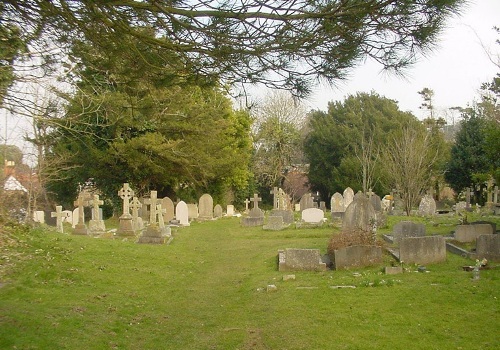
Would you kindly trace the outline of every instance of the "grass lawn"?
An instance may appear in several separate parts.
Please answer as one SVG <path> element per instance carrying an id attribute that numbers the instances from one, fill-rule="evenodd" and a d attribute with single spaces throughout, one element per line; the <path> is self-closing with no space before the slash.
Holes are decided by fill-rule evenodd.
<path id="1" fill-rule="evenodd" d="M 217 221 L 196 223 L 173 231 L 174 239 L 170 245 L 144 245 L 118 239 L 113 240 L 60 234 L 46 229 L 3 228 L 0 261 L 4 266 L 0 280 L 0 349 L 301 349 L 500 349 L 500 267 L 481 271 L 480 279 L 473 282 L 471 272 L 464 272 L 461 267 L 475 262 L 450 254 L 446 263 L 426 266 L 428 273 L 409 272 L 391 276 L 381 274 L 382 266 L 348 271 L 296 272 L 296 280 L 283 281 L 284 273 L 277 271 L 277 250 L 287 248 L 318 248 L 325 254 L 329 238 L 337 229 L 330 227 L 311 229 L 289 229 L 278 232 L 240 227 L 238 218 L 225 218 Z M 425 221 L 428 233 L 448 234 L 458 222 L 457 218 L 446 217 Z M 390 218 L 389 225 L 380 232 L 390 232 L 393 223 L 403 218 Z M 265 291 L 269 283 L 278 286 L 275 292 Z M 338 285 L 353 286 L 357 288 L 331 288 Z"/>

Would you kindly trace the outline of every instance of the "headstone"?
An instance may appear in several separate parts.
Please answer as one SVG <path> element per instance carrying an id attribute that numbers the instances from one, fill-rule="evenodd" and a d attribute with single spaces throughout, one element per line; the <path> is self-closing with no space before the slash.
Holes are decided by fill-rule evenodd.
<path id="1" fill-rule="evenodd" d="M 294 222 L 294 214 L 292 210 L 286 210 L 274 209 L 270 211 L 270 216 L 278 216 L 282 217 L 284 225 L 285 224 L 286 225 L 290 224 Z"/>
<path id="2" fill-rule="evenodd" d="M 353 200 L 355 200 L 361 198 L 368 198 L 362 191 L 358 191 L 354 196 Z"/>
<path id="3" fill-rule="evenodd" d="M 320 253 L 319 249 L 302 249 L 287 248 L 287 249 L 278 251 L 279 271 L 326 271 L 326 264 L 322 262 Z"/>
<path id="4" fill-rule="evenodd" d="M 43 211 L 34 211 L 33 214 L 33 221 L 39 223 L 45 223 L 45 212 Z"/>
<path id="5" fill-rule="evenodd" d="M 56 206 L 56 211 L 51 213 L 51 217 L 57 218 L 56 219 L 56 227 L 58 232 L 63 233 L 64 233 L 63 224 L 63 217 L 65 217 L 65 213 L 63 213 L 62 208 L 62 206 Z"/>
<path id="6" fill-rule="evenodd" d="M 349 187 L 348 187 L 344 190 L 343 195 L 344 202 L 344 206 L 347 210 L 347 208 L 352 202 L 354 198 L 354 191 Z"/>
<path id="7" fill-rule="evenodd" d="M 247 197 L 244 202 L 245 204 L 245 209 L 244 213 L 247 214 L 249 213 L 249 204 L 251 203 L 249 199 Z"/>
<path id="8" fill-rule="evenodd" d="M 226 211 L 226 215 L 230 217 L 234 215 L 235 213 L 234 209 L 234 205 L 227 205 Z"/>
<path id="9" fill-rule="evenodd" d="M 300 200 L 300 210 L 302 211 L 309 208 L 313 208 L 314 207 L 314 203 L 312 195 L 309 193 L 307 193 L 303 195 Z"/>
<path id="10" fill-rule="evenodd" d="M 104 201 L 99 199 L 99 195 L 95 194 L 89 202 L 92 207 L 92 218 L 89 222 L 89 233 L 93 235 L 99 235 L 106 232 L 105 224 L 102 218 L 102 213 L 99 206 L 104 204 Z"/>
<path id="11" fill-rule="evenodd" d="M 326 203 L 324 201 L 320 201 L 319 208 L 321 210 L 324 212 L 326 212 Z"/>
<path id="12" fill-rule="evenodd" d="M 188 216 L 189 220 L 193 220 L 198 218 L 199 217 L 199 213 L 198 206 L 196 203 L 189 203 L 187 204 L 188 210 Z"/>
<path id="13" fill-rule="evenodd" d="M 427 194 L 421 199 L 419 206 L 418 212 L 420 216 L 434 216 L 436 212 L 436 203 L 434 199 L 431 195 Z"/>
<path id="14" fill-rule="evenodd" d="M 276 202 L 277 210 L 289 210 L 290 208 L 290 197 L 285 193 L 283 189 L 279 188 L 276 197 Z"/>
<path id="15" fill-rule="evenodd" d="M 399 248 L 399 260 L 404 262 L 406 264 L 427 264 L 438 263 L 446 261 L 446 244 L 444 236 L 427 236 L 425 237 L 406 237 L 401 240 Z"/>
<path id="16" fill-rule="evenodd" d="M 79 208 L 75 208 L 71 213 L 71 224 L 72 228 L 75 228 L 79 221 Z"/>
<path id="17" fill-rule="evenodd" d="M 480 260 L 484 258 L 489 261 L 500 262 L 500 234 L 488 235 L 481 235 L 477 237 L 476 244 L 476 257 Z"/>
<path id="18" fill-rule="evenodd" d="M 278 209 L 279 206 L 277 198 L 278 198 L 278 188 L 276 187 L 274 187 L 273 190 L 269 191 L 271 192 L 269 193 L 273 195 L 273 209 Z"/>
<path id="19" fill-rule="evenodd" d="M 426 226 L 423 224 L 410 221 L 400 221 L 394 225 L 392 234 L 393 236 L 393 241 L 396 245 L 400 243 L 403 238 L 414 237 L 422 237 L 426 235 Z"/>
<path id="20" fill-rule="evenodd" d="M 369 197 L 370 201 L 376 213 L 377 212 L 382 212 L 382 203 L 381 199 L 377 194 L 373 193 Z"/>
<path id="21" fill-rule="evenodd" d="M 466 197 L 465 206 L 465 210 L 469 211 L 471 207 L 471 189 L 472 188 L 468 187 L 466 189 Z"/>
<path id="22" fill-rule="evenodd" d="M 175 216 L 180 225 L 185 226 L 190 226 L 189 219 L 188 211 L 188 207 L 186 203 L 184 201 L 180 201 L 176 206 L 176 211 Z"/>
<path id="23" fill-rule="evenodd" d="M 330 202 L 331 206 L 331 212 L 332 218 L 342 218 L 343 215 L 345 211 L 344 200 L 343 196 L 340 193 L 336 192 L 336 193 L 332 195 Z"/>
<path id="24" fill-rule="evenodd" d="M 74 224 L 73 218 L 74 212 L 70 210 L 64 210 L 63 212 L 64 214 L 63 219 L 63 223 L 68 223 L 73 226 L 72 227 L 73 229 L 75 224 L 76 226 L 76 221 Z M 77 211 L 78 213 L 78 209 L 74 209 Z"/>
<path id="25" fill-rule="evenodd" d="M 133 227 L 134 231 L 141 231 L 144 227 L 144 225 L 142 217 L 140 217 L 139 212 L 143 205 L 138 198 L 134 196 L 132 200 L 129 205 L 132 213 L 132 219 Z"/>
<path id="26" fill-rule="evenodd" d="M 335 250 L 329 253 L 333 266 L 335 270 L 347 269 L 357 267 L 362 267 L 380 264 L 383 262 L 382 248 L 378 246 L 364 245 L 355 245 Z"/>
<path id="27" fill-rule="evenodd" d="M 150 222 L 150 224 L 138 239 L 138 243 L 155 244 L 161 244 L 165 243 L 165 239 L 171 235 L 170 228 L 166 228 L 164 224 L 163 218 L 164 210 L 162 209 L 161 202 L 156 199 L 157 204 L 154 210 L 156 216 L 157 217 L 153 219 L 153 223 Z M 157 196 L 152 194 L 152 199 Z M 154 190 L 150 192 L 155 192 Z"/>
<path id="28" fill-rule="evenodd" d="M 211 195 L 209 194 L 203 194 L 199 199 L 199 219 L 204 220 L 209 220 L 213 219 L 214 213 L 213 203 L 213 199 Z"/>
<path id="29" fill-rule="evenodd" d="M 173 201 L 168 197 L 164 197 L 161 202 L 162 206 L 162 207 L 165 211 L 163 215 L 163 217 L 164 221 L 168 223 L 169 222 L 174 219 L 175 215 L 175 207 Z"/>
<path id="30" fill-rule="evenodd" d="M 360 229 L 366 231 L 372 231 L 376 222 L 376 213 L 371 202 L 367 197 L 363 195 L 352 201 L 346 209 L 343 219 L 342 226 L 342 231 Z"/>
<path id="31" fill-rule="evenodd" d="M 132 220 L 132 216 L 129 209 L 129 204 L 134 195 L 134 191 L 130 188 L 128 183 L 124 183 L 122 188 L 118 191 L 118 195 L 123 201 L 123 212 L 119 219 L 119 226 L 116 232 L 118 236 L 135 236 L 134 224 Z"/>
<path id="32" fill-rule="evenodd" d="M 264 230 L 272 230 L 276 231 L 281 230 L 287 227 L 289 225 L 285 225 L 282 216 L 270 216 L 267 218 L 267 222 L 263 227 Z"/>
<path id="33" fill-rule="evenodd" d="M 88 231 L 84 221 L 84 207 L 89 205 L 89 199 L 85 193 L 84 192 L 80 192 L 77 199 L 74 203 L 74 205 L 78 207 L 78 222 L 75 226 L 72 233 L 76 235 L 87 235 Z"/>
<path id="34" fill-rule="evenodd" d="M 467 202 L 462 201 L 455 203 L 455 212 L 457 213 L 461 213 L 466 211 L 467 209 Z"/>
<path id="35" fill-rule="evenodd" d="M 223 211 L 221 205 L 217 204 L 214 208 L 214 217 L 217 218 L 221 218 L 223 215 Z"/>
<path id="36" fill-rule="evenodd" d="M 468 225 L 457 225 L 455 230 L 454 237 L 458 242 L 472 242 L 476 241 L 477 237 L 481 235 L 492 234 L 494 233 L 491 224 L 470 224 Z"/>
<path id="37" fill-rule="evenodd" d="M 322 224 L 324 220 L 324 213 L 321 209 L 313 208 L 309 208 L 302 211 L 302 213 L 301 218 L 303 222 L 310 224 Z"/>
<path id="38" fill-rule="evenodd" d="M 150 198 L 145 198 L 144 200 L 144 204 L 149 205 L 149 225 L 153 225 L 157 223 L 157 206 L 158 204 L 157 191 L 151 191 L 150 194 Z"/>
<path id="39" fill-rule="evenodd" d="M 246 227 L 255 226 L 262 226 L 264 223 L 264 213 L 258 206 L 258 202 L 263 200 L 256 194 L 253 195 L 255 196 L 249 200 L 253 203 L 253 207 L 250 211 L 248 217 L 243 217 L 241 221 L 241 224 Z"/>

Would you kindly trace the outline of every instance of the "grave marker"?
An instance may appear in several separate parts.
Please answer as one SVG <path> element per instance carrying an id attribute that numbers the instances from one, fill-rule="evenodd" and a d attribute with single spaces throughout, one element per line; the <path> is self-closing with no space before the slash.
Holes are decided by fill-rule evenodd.
<path id="1" fill-rule="evenodd" d="M 56 206 L 56 211 L 51 213 L 51 217 L 56 218 L 56 227 L 58 232 L 63 233 L 64 233 L 63 226 L 63 218 L 67 216 L 66 215 L 62 210 L 62 206 Z"/>

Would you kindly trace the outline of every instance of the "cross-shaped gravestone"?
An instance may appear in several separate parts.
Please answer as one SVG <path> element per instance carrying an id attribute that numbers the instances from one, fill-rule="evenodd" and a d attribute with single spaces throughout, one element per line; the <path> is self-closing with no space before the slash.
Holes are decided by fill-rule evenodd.
<path id="1" fill-rule="evenodd" d="M 124 183 L 122 188 L 118 191 L 118 195 L 123 199 L 123 215 L 130 215 L 129 210 L 129 203 L 130 199 L 134 196 L 134 191 L 130 188 L 128 183 Z"/>
<path id="2" fill-rule="evenodd" d="M 61 233 L 65 233 L 63 231 L 63 219 L 69 216 L 69 213 L 65 212 L 62 211 L 62 206 L 56 206 L 56 212 L 51 212 L 51 217 L 55 217 L 56 219 L 56 223 L 57 231 Z"/>
<path id="3" fill-rule="evenodd" d="M 133 197 L 131 203 L 130 201 L 129 206 L 131 209 L 132 213 L 132 217 L 134 221 L 137 221 L 137 219 L 139 215 L 139 209 L 142 208 L 142 204 L 137 197 Z"/>
<path id="4" fill-rule="evenodd" d="M 493 203 L 493 188 L 494 182 L 493 178 L 489 177 L 491 178 L 485 183 L 487 187 L 486 189 L 487 193 L 487 203 Z"/>
<path id="5" fill-rule="evenodd" d="M 270 194 L 274 195 L 273 196 L 273 209 L 278 209 L 278 188 L 276 187 L 275 186 L 271 192 L 270 190 Z"/>
<path id="6" fill-rule="evenodd" d="M 249 208 L 250 199 L 249 201 L 249 199 L 245 199 L 244 204 L 245 202 L 245 212 L 248 212 Z"/>
<path id="7" fill-rule="evenodd" d="M 99 220 L 101 219 L 99 213 L 99 206 L 104 204 L 105 203 L 101 200 L 99 200 L 99 195 L 95 194 L 94 196 L 93 194 L 93 199 L 89 201 L 89 204 L 92 205 L 92 215 L 94 220 Z"/>
<path id="8" fill-rule="evenodd" d="M 84 225 L 84 207 L 89 205 L 89 201 L 86 195 L 82 192 L 80 192 L 76 201 L 74 201 L 74 205 L 78 207 L 78 224 L 80 225 Z"/>
<path id="9" fill-rule="evenodd" d="M 258 202 L 263 200 L 261 199 L 263 198 L 258 197 L 258 195 L 256 194 L 254 194 L 254 197 L 250 199 L 251 203 L 252 201 L 254 205 L 254 209 L 258 209 L 259 208 L 258 206 Z"/>
<path id="10" fill-rule="evenodd" d="M 371 198 L 372 195 L 374 195 L 374 191 L 373 193 L 372 188 L 369 188 L 369 191 L 367 192 L 368 198 Z"/>
<path id="11" fill-rule="evenodd" d="M 150 198 L 144 200 L 144 203 L 150 206 L 150 225 L 155 224 L 156 222 L 157 212 L 156 208 L 158 203 L 157 196 L 157 191 L 151 191 Z"/>
<path id="12" fill-rule="evenodd" d="M 162 204 L 160 203 L 159 202 L 156 206 L 156 211 L 158 219 L 159 227 L 161 229 L 163 229 L 165 226 L 164 221 L 163 214 L 166 213 L 166 209 L 162 209 Z"/>

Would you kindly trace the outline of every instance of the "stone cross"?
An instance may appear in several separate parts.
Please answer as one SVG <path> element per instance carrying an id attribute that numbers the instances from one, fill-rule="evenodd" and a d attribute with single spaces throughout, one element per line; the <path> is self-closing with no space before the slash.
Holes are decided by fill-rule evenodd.
<path id="1" fill-rule="evenodd" d="M 166 209 L 162 209 L 162 204 L 160 203 L 159 202 L 156 206 L 157 217 L 158 217 L 159 228 L 162 228 L 162 230 L 165 226 L 164 221 L 163 214 L 166 213 Z"/>
<path id="2" fill-rule="evenodd" d="M 99 215 L 99 206 L 104 204 L 104 202 L 103 200 L 99 200 L 99 195 L 95 194 L 94 196 L 93 194 L 93 199 L 89 201 L 89 204 L 92 205 L 92 215 L 95 221 L 101 219 Z"/>
<path id="3" fill-rule="evenodd" d="M 487 188 L 487 203 L 492 203 L 493 201 L 493 185 L 494 183 L 492 178 L 490 176 L 490 179 L 486 182 Z"/>
<path id="4" fill-rule="evenodd" d="M 263 198 L 258 197 L 258 195 L 256 194 L 254 194 L 254 197 L 250 199 L 251 203 L 252 201 L 254 205 L 254 209 L 258 209 L 259 208 L 258 206 L 258 202 L 263 200 L 261 199 Z"/>
<path id="5" fill-rule="evenodd" d="M 129 201 L 134 195 L 134 191 L 130 188 L 128 183 L 124 183 L 122 188 L 118 191 L 118 195 L 123 199 L 123 215 L 127 215 L 130 214 L 129 211 Z"/>
<path id="6" fill-rule="evenodd" d="M 137 197 L 133 197 L 132 200 L 129 205 L 132 211 L 132 217 L 134 221 L 137 221 L 137 219 L 139 215 L 139 209 L 142 208 L 142 204 Z"/>
<path id="7" fill-rule="evenodd" d="M 246 199 L 245 198 L 244 204 L 245 202 L 245 211 L 248 212 L 249 208 L 249 206 L 250 200 Z"/>
<path id="8" fill-rule="evenodd" d="M 83 226 L 84 222 L 84 207 L 89 205 L 89 201 L 83 192 L 80 192 L 76 201 L 74 201 L 74 205 L 78 207 L 78 213 L 79 215 L 78 220 L 78 224 Z"/>
<path id="9" fill-rule="evenodd" d="M 56 212 L 51 212 L 51 217 L 55 217 L 56 219 L 56 224 L 57 230 L 58 232 L 63 233 L 63 218 L 65 218 L 69 216 L 69 213 L 65 212 L 62 211 L 62 206 L 56 206 Z"/>
<path id="10" fill-rule="evenodd" d="M 273 196 L 273 209 L 278 209 L 278 188 L 276 187 L 275 186 L 271 192 L 270 190 L 270 194 L 274 195 Z"/>
<path id="11" fill-rule="evenodd" d="M 154 224 L 156 223 L 157 211 L 157 201 L 158 203 L 157 196 L 157 191 L 151 191 L 150 198 L 144 200 L 144 203 L 150 205 L 150 224 Z"/>

